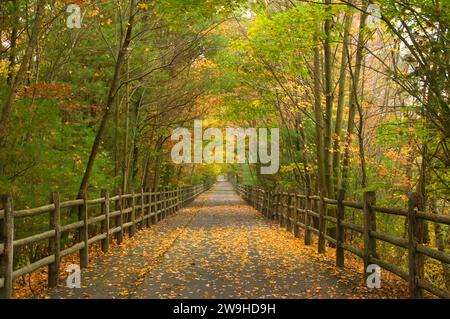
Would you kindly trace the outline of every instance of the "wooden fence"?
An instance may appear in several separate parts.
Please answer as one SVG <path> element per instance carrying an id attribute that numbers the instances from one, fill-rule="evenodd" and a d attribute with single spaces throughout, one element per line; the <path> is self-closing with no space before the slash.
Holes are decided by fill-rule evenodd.
<path id="1" fill-rule="evenodd" d="M 13 280 L 19 277 L 32 272 L 42 267 L 48 266 L 48 287 L 55 287 L 58 283 L 61 258 L 74 253 L 79 252 L 81 268 L 87 267 L 89 246 L 101 240 L 101 247 L 104 252 L 108 251 L 111 237 L 115 237 L 118 243 L 122 242 L 125 230 L 127 230 L 130 237 L 134 235 L 137 227 L 148 227 L 176 211 L 181 207 L 209 188 L 209 183 L 204 185 L 171 189 L 160 189 L 146 192 L 142 190 L 137 193 L 123 194 L 119 191 L 111 198 L 107 190 L 102 190 L 100 198 L 88 199 L 84 196 L 80 199 L 61 202 L 57 192 L 51 194 L 50 204 L 32 209 L 14 210 L 11 197 L 2 194 L 0 201 L 0 262 L 0 298 L 11 298 Z M 36 243 L 48 239 L 48 252 L 46 256 L 32 263 L 18 269 L 13 269 L 14 252 L 19 247 Z M 14 238 L 15 230 L 14 226 L 15 220 L 42 215 L 47 213 L 49 217 L 49 230 L 24 238 Z M 61 216 L 65 208 L 68 215 L 74 208 L 78 213 L 78 221 L 63 225 Z M 62 247 L 61 236 L 74 231 L 76 240 L 67 247 Z"/>
<path id="2" fill-rule="evenodd" d="M 339 195 L 338 200 L 285 192 L 270 191 L 246 185 L 236 185 L 237 192 L 251 205 L 261 212 L 268 218 L 278 220 L 280 225 L 293 232 L 296 237 L 300 236 L 300 229 L 304 229 L 304 241 L 306 245 L 311 245 L 311 234 L 316 234 L 318 238 L 318 252 L 325 252 L 325 241 L 332 243 L 336 250 L 336 264 L 340 267 L 344 267 L 344 251 L 347 251 L 363 259 L 365 268 L 370 264 L 376 264 L 382 268 L 397 275 L 407 281 L 409 286 L 409 293 L 411 298 L 422 298 L 425 290 L 438 297 L 449 299 L 450 295 L 449 291 L 439 288 L 424 277 L 424 256 L 430 257 L 446 264 L 450 264 L 450 253 L 438 250 L 423 244 L 423 229 L 424 221 L 450 225 L 450 216 L 441 214 L 431 214 L 418 211 L 418 194 L 411 194 L 408 205 L 408 209 L 395 209 L 376 206 L 375 192 L 365 192 L 361 203 L 343 200 L 343 191 Z M 376 213 L 402 216 L 406 218 L 408 227 L 408 238 L 396 237 L 376 230 Z M 376 251 L 376 241 L 383 241 L 406 250 L 408 255 L 408 266 L 406 270 L 380 259 Z M 363 249 L 355 247 L 345 241 L 344 233 L 346 229 L 361 234 L 364 242 Z M 351 208 L 362 213 L 363 226 L 345 221 L 345 208 Z M 330 236 L 326 231 L 328 222 L 337 228 L 335 236 Z M 330 209 L 334 211 L 336 217 L 327 214 Z"/>

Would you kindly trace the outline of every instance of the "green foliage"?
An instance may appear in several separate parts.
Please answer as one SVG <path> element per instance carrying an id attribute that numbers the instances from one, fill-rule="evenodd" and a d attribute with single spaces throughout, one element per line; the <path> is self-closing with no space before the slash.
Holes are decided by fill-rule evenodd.
<path id="1" fill-rule="evenodd" d="M 59 191 L 63 198 L 73 198 L 77 191 L 88 154 L 95 135 L 93 128 L 86 127 L 84 122 L 63 120 L 63 103 L 54 99 L 31 99 L 25 98 L 16 103 L 16 109 L 12 120 L 15 124 L 12 128 L 8 139 L 7 152 L 0 152 L 0 163 L 10 163 L 2 166 L 1 172 L 0 193 L 9 193 L 16 198 L 16 207 L 33 206 L 40 205 L 48 201 L 50 191 Z M 109 187 L 113 184 L 113 180 L 107 176 L 112 164 L 107 153 L 102 151 L 96 164 L 92 181 L 92 190 L 97 195 L 100 188 Z"/>
<path id="2" fill-rule="evenodd" d="M 227 16 L 228 15 L 239 8 L 246 1 L 220 0 L 158 0 L 153 1 L 152 5 L 156 14 L 162 16 L 164 20 L 170 24 L 171 28 L 177 29 L 186 28 L 186 26 L 201 26 L 201 24 L 215 18 Z"/>

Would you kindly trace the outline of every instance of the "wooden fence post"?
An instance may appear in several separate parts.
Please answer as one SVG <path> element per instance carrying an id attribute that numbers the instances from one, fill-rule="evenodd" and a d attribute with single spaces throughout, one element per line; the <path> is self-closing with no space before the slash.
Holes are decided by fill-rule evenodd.
<path id="1" fill-rule="evenodd" d="M 273 192 L 272 203 L 272 210 L 271 219 L 276 220 L 277 220 L 278 216 L 278 192 Z"/>
<path id="2" fill-rule="evenodd" d="M 262 189 L 260 189 L 259 202 L 259 209 L 262 214 L 264 214 L 264 205 L 265 195 L 265 191 Z"/>
<path id="3" fill-rule="evenodd" d="M 151 227 L 152 223 L 153 225 L 152 218 L 152 204 L 153 206 L 152 193 L 153 193 L 151 188 L 147 188 L 148 195 L 147 196 L 147 201 L 148 209 L 147 207 L 148 219 L 148 227 Z"/>
<path id="4" fill-rule="evenodd" d="M 282 227 L 284 219 L 283 221 L 283 217 L 284 213 L 283 200 L 283 192 L 279 192 L 278 203 L 279 207 L 278 211 L 279 213 L 278 218 L 279 216 L 279 220 L 278 221 L 280 226 Z"/>
<path id="5" fill-rule="evenodd" d="M 14 223 L 13 202 L 10 196 L 6 195 L 1 195 L 1 202 L 0 209 L 4 210 L 3 216 L 3 220 L 0 219 L 0 228 L 1 236 L 3 247 L 3 254 L 0 255 L 1 262 L 0 265 L 0 278 L 3 277 L 3 286 L 0 290 L 0 299 L 10 299 L 12 296 L 12 284 L 13 262 L 13 257 Z"/>
<path id="6" fill-rule="evenodd" d="M 159 200 L 160 204 L 159 212 L 160 210 L 159 217 L 159 221 L 163 220 L 164 218 L 164 214 L 165 208 L 164 210 L 165 200 L 165 192 L 164 188 L 160 188 L 159 193 Z"/>
<path id="7" fill-rule="evenodd" d="M 286 229 L 288 232 L 292 232 L 292 224 L 291 220 L 292 214 L 291 216 L 292 209 L 291 211 L 292 202 L 292 198 L 291 193 L 287 193 L 287 199 L 286 216 Z"/>
<path id="8" fill-rule="evenodd" d="M 271 200 L 270 202 L 271 195 L 271 191 L 267 190 L 265 194 L 265 217 L 269 219 L 270 219 L 270 212 Z"/>
<path id="9" fill-rule="evenodd" d="M 144 202 L 144 190 L 145 189 L 141 188 L 140 197 L 140 205 L 141 203 L 140 212 L 140 228 L 142 229 L 146 223 L 145 215 Z"/>
<path id="10" fill-rule="evenodd" d="M 171 207 L 170 209 L 171 203 L 171 199 L 172 191 L 167 188 L 166 199 L 166 217 L 170 216 L 171 214 Z"/>
<path id="11" fill-rule="evenodd" d="M 293 232 L 294 230 L 294 235 L 297 239 L 300 235 L 300 229 L 298 224 L 299 220 L 299 210 L 298 212 L 299 204 L 299 198 L 298 194 L 294 193 L 293 213 L 294 219 L 294 225 Z"/>
<path id="12" fill-rule="evenodd" d="M 118 244 L 122 243 L 124 234 L 124 229 L 123 225 L 124 221 L 123 210 L 123 200 L 122 193 L 121 189 L 118 189 L 117 194 L 118 192 L 118 199 L 116 202 L 116 209 L 120 212 L 116 219 L 117 224 L 116 226 L 120 227 L 120 229 L 117 233 L 117 235 L 116 239 Z"/>
<path id="13" fill-rule="evenodd" d="M 255 191 L 255 207 L 259 212 L 260 210 L 260 197 L 261 189 L 257 188 Z"/>
<path id="14" fill-rule="evenodd" d="M 151 222 L 152 224 L 156 224 L 157 222 L 157 204 L 156 189 L 152 188 L 151 190 L 150 201 L 150 206 Z"/>
<path id="15" fill-rule="evenodd" d="M 162 190 L 162 215 L 161 213 L 162 219 L 165 219 L 166 217 L 166 206 L 167 208 L 166 201 L 167 195 L 166 191 L 166 187 L 163 187 Z"/>
<path id="16" fill-rule="evenodd" d="M 173 211 L 175 214 L 178 210 L 178 188 L 174 188 L 176 189 L 173 189 L 173 201 L 172 199 L 173 205 L 172 203 L 173 207 Z"/>
<path id="17" fill-rule="evenodd" d="M 172 214 L 176 212 L 174 211 L 175 199 L 175 193 L 173 189 L 171 189 L 169 195 L 170 193 L 170 197 L 169 208 L 170 206 L 169 213 L 170 211 L 169 215 L 174 215 Z"/>
<path id="18" fill-rule="evenodd" d="M 265 193 L 263 189 L 260 189 L 259 202 L 259 210 L 260 210 L 262 214 L 263 212 L 264 203 Z"/>
<path id="19" fill-rule="evenodd" d="M 307 245 L 311 245 L 311 236 L 310 223 L 311 219 L 308 212 L 311 208 L 311 204 L 310 193 L 308 189 L 305 198 L 305 207 L 304 205 L 305 212 L 304 216 L 305 220 L 304 221 L 305 225 L 305 229 L 304 244 Z"/>
<path id="20" fill-rule="evenodd" d="M 80 241 L 84 243 L 84 247 L 80 250 L 79 254 L 80 258 L 80 267 L 85 269 L 88 265 L 88 244 L 89 234 L 88 229 L 89 231 L 88 218 L 88 213 L 87 196 L 85 191 L 83 191 L 82 196 L 81 195 L 83 202 L 80 208 L 79 220 L 83 221 L 83 225 L 80 229 L 80 237 L 79 235 Z"/>
<path id="21" fill-rule="evenodd" d="M 109 194 L 107 190 L 102 188 L 101 193 L 101 197 L 104 198 L 104 203 L 101 204 L 101 215 L 105 215 L 105 219 L 101 224 L 101 229 L 102 233 L 106 234 L 105 240 L 104 238 L 101 243 L 102 251 L 106 253 L 109 249 L 110 226 L 110 203 Z"/>
<path id="22" fill-rule="evenodd" d="M 326 211 L 324 200 L 322 195 L 321 194 L 318 205 L 319 215 L 319 225 L 318 229 L 319 229 L 318 250 L 319 253 L 325 253 L 325 238 L 326 220 L 324 219 L 325 209 Z"/>
<path id="23" fill-rule="evenodd" d="M 259 188 L 257 190 L 256 205 L 256 209 L 260 212 L 262 212 L 262 207 L 263 205 L 262 200 L 264 196 L 264 192 L 263 189 Z"/>
<path id="24" fill-rule="evenodd" d="M 139 193 L 139 199 L 140 199 L 138 204 L 139 206 L 139 218 L 138 216 L 139 224 L 138 222 L 139 229 L 145 228 L 144 227 L 144 221 L 145 223 L 144 214 L 144 190 L 141 186 L 141 190 Z"/>
<path id="25" fill-rule="evenodd" d="M 277 216 L 277 192 L 273 191 L 275 192 L 272 192 L 271 209 L 271 218 L 272 220 L 276 220 Z"/>
<path id="26" fill-rule="evenodd" d="M 363 232 L 364 240 L 364 273 L 366 277 L 368 274 L 366 271 L 370 263 L 370 256 L 376 257 L 376 239 L 371 236 L 370 232 L 376 230 L 375 219 L 375 213 L 373 210 L 372 206 L 374 206 L 376 202 L 376 195 L 374 191 L 366 191 L 363 196 L 364 204 L 364 234 Z"/>
<path id="27" fill-rule="evenodd" d="M 157 191 L 156 196 L 156 222 L 159 222 L 161 219 L 161 190 L 162 189 L 158 188 L 155 190 Z"/>
<path id="28" fill-rule="evenodd" d="M 337 222 L 336 245 L 336 265 L 339 267 L 344 267 L 345 263 L 344 252 L 342 245 L 344 242 L 344 229 L 342 223 L 345 218 L 345 208 L 343 204 L 345 193 L 345 189 L 339 189 L 337 201 Z"/>
<path id="29" fill-rule="evenodd" d="M 255 186 L 253 186 L 252 189 L 252 205 L 256 210 L 257 208 L 257 194 Z"/>
<path id="30" fill-rule="evenodd" d="M 60 197 L 58 192 L 52 192 L 51 197 L 51 201 L 55 206 L 54 210 L 50 211 L 49 215 L 50 219 L 49 222 L 49 226 L 50 230 L 54 230 L 55 232 L 54 236 L 49 239 L 49 255 L 54 255 L 55 259 L 53 263 L 49 264 L 48 269 L 48 287 L 56 287 L 58 284 L 60 265 L 61 236 L 60 210 Z"/>
<path id="31" fill-rule="evenodd" d="M 424 272 L 424 262 L 423 255 L 417 251 L 417 245 L 423 242 L 423 220 L 419 219 L 416 214 L 420 205 L 420 198 L 418 193 L 411 193 L 409 197 L 408 206 L 408 241 L 409 243 L 408 247 L 409 289 L 410 298 L 423 298 L 423 290 L 419 285 L 419 280 L 423 278 Z"/>
<path id="32" fill-rule="evenodd" d="M 131 225 L 129 229 L 129 237 L 135 236 L 134 235 L 136 231 L 136 214 L 135 203 L 136 205 L 135 198 L 135 194 L 134 190 L 132 190 L 131 195 L 131 221 Z"/>
<path id="33" fill-rule="evenodd" d="M 179 203 L 180 209 L 183 207 L 184 207 L 184 197 L 185 193 L 184 191 L 184 187 L 179 187 L 179 199 L 180 205 Z"/>
<path id="34" fill-rule="evenodd" d="M 283 227 L 284 219 L 284 209 L 285 211 L 284 202 L 284 192 L 282 191 L 283 192 L 279 192 L 279 200 L 278 198 L 279 205 L 279 220 L 278 220 L 280 228 L 281 227 Z"/>
<path id="35" fill-rule="evenodd" d="M 170 216 L 172 214 L 172 210 L 171 206 L 172 202 L 172 191 L 168 189 L 167 192 L 167 206 L 166 204 L 167 210 L 166 208 L 167 212 L 167 216 Z"/>
<path id="36" fill-rule="evenodd" d="M 173 213 L 177 210 L 175 210 L 176 204 L 176 189 L 171 189 L 171 200 L 170 204 L 171 208 L 171 212 Z"/>
<path id="37" fill-rule="evenodd" d="M 160 196 L 160 200 L 159 198 L 160 204 L 160 221 L 164 219 L 165 205 L 165 188 L 163 187 L 161 187 L 159 192 Z"/>
<path id="38" fill-rule="evenodd" d="M 177 190 L 173 189 L 171 191 L 171 199 L 170 204 L 171 208 L 170 211 L 171 209 L 171 214 L 174 214 L 175 213 L 176 197 L 176 191 Z M 203 185 L 202 186 L 203 188 Z"/>

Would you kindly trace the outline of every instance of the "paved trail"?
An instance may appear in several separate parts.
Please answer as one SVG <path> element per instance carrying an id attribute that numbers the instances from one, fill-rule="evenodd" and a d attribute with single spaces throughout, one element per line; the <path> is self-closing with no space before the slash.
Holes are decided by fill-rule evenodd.
<path id="1" fill-rule="evenodd" d="M 228 182 L 219 182 L 209 191 L 197 198 L 191 205 L 148 229 L 142 230 L 131 239 L 97 259 L 83 272 L 81 289 L 58 288 L 49 295 L 54 298 L 370 298 L 397 297 L 384 289 L 368 291 L 363 284 L 359 273 L 352 271 L 341 271 L 334 267 L 333 259 L 315 254 L 315 248 L 304 246 L 302 241 L 279 227 L 276 223 L 263 218 L 261 214 L 241 200 Z"/>

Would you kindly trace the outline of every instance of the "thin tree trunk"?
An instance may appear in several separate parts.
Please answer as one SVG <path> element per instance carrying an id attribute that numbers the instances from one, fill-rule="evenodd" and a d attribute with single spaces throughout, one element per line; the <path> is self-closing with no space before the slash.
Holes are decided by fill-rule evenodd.
<path id="1" fill-rule="evenodd" d="M 114 153 L 113 151 L 114 163 L 115 167 L 114 172 L 114 177 L 115 177 L 119 176 L 120 172 L 121 165 L 120 164 L 120 157 L 119 136 L 119 122 L 120 108 L 120 104 L 116 98 L 115 103 L 115 108 L 114 121 L 115 125 L 114 132 Z M 120 184 L 120 181 L 117 186 L 118 188 Z"/>
<path id="2" fill-rule="evenodd" d="M 321 94 L 320 73 L 321 75 L 320 66 L 320 55 L 319 48 L 317 45 L 314 51 L 314 68 L 313 72 L 314 82 L 314 109 L 315 119 L 316 145 L 318 168 L 318 175 L 317 182 L 321 196 L 326 196 L 326 187 L 324 171 L 324 146 L 323 127 L 324 129 L 323 120 L 323 116 L 321 104 Z"/>
<path id="3" fill-rule="evenodd" d="M 157 154 L 155 159 L 154 168 L 154 172 L 152 184 L 152 188 L 156 189 L 159 185 L 160 179 L 160 170 L 162 161 L 164 140 L 162 137 L 159 137 L 157 142 L 156 145 L 156 150 Z"/>
<path id="4" fill-rule="evenodd" d="M 158 154 L 155 160 L 154 171 L 153 181 L 152 185 L 154 189 L 158 188 L 159 184 L 160 176 L 160 170 L 162 159 L 162 154 Z"/>
<path id="5" fill-rule="evenodd" d="M 148 189 L 149 183 L 149 178 L 150 162 L 150 158 L 151 158 L 150 154 L 147 154 L 147 158 L 145 159 L 145 163 L 143 171 L 142 179 L 142 183 L 141 184 L 144 190 Z"/>
<path id="6" fill-rule="evenodd" d="M 9 63 L 8 70 L 7 83 L 10 87 L 13 83 L 14 77 L 14 73 L 13 71 L 16 64 L 16 58 L 17 54 L 16 50 L 18 34 L 19 15 L 18 8 L 18 0 L 14 0 L 13 2 L 14 12 L 14 20 L 12 29 L 11 33 L 10 48 Z"/>
<path id="7" fill-rule="evenodd" d="M 350 10 L 348 10 L 345 15 L 344 30 L 340 67 L 339 82 L 339 88 L 335 123 L 334 136 L 335 140 L 333 146 L 333 161 L 334 187 L 335 191 L 339 188 L 340 182 L 340 159 L 341 161 L 340 145 L 344 110 L 345 94 L 348 55 L 348 45 L 352 20 L 352 14 Z"/>
<path id="8" fill-rule="evenodd" d="M 131 183 L 134 184 L 136 180 L 136 177 L 138 173 L 138 164 L 139 154 L 138 137 L 139 121 L 139 117 L 141 106 L 142 101 L 144 94 L 145 90 L 140 96 L 139 100 L 136 103 L 134 109 L 133 135 L 132 139 L 133 143 L 133 153 L 129 155 L 132 156 L 132 160 L 130 160 L 131 164 Z"/>
<path id="9" fill-rule="evenodd" d="M 329 198 L 334 198 L 334 187 L 332 171 L 332 162 L 333 158 L 332 151 L 332 126 L 333 104 L 333 89 L 332 60 L 330 38 L 331 40 L 331 16 L 327 15 L 330 13 L 330 0 L 324 1 L 327 5 L 326 12 L 327 14 L 324 25 L 325 36 L 324 45 L 324 69 L 325 95 L 326 107 L 324 121 L 324 171 L 326 187 L 326 193 Z"/>
<path id="10" fill-rule="evenodd" d="M 348 56 L 348 61 L 350 69 L 350 73 L 352 81 L 351 86 L 352 87 L 349 99 L 349 109 L 346 142 L 344 153 L 342 169 L 341 188 L 345 191 L 347 190 L 348 182 L 348 174 L 351 154 L 350 153 L 351 145 L 353 141 L 353 135 L 355 126 L 356 100 L 358 99 L 359 85 L 360 74 L 362 61 L 365 42 L 364 30 L 366 25 L 367 15 L 366 11 L 367 7 L 367 2 L 364 2 L 363 12 L 361 13 L 358 39 L 355 62 L 355 69 L 352 73 L 350 53 Z"/>
<path id="11" fill-rule="evenodd" d="M 124 146 L 124 150 L 123 157 L 124 161 L 123 170 L 122 189 L 125 194 L 128 188 L 129 165 L 130 161 L 129 150 L 129 124 L 130 102 L 129 83 L 127 82 L 125 89 L 125 127 Z M 129 81 L 129 57 L 127 57 L 125 65 L 126 65 L 126 80 Z"/>
<path id="12" fill-rule="evenodd" d="M 358 134 L 359 155 L 361 164 L 361 172 L 362 176 L 361 181 L 361 186 L 363 189 L 368 186 L 366 166 L 365 152 L 364 145 L 364 114 L 361 103 L 356 98 L 356 103 L 359 117 Z M 361 101 L 364 100 L 365 75 L 365 69 L 363 66 L 363 73 L 361 89 Z M 365 60 L 363 57 L 363 61 Z"/>
<path id="13" fill-rule="evenodd" d="M 103 116 L 93 144 L 87 165 L 82 181 L 79 188 L 79 194 L 81 194 L 87 187 L 92 171 L 94 164 L 103 136 L 112 108 L 119 85 L 121 73 L 126 53 L 128 50 L 131 40 L 135 13 L 134 10 L 137 0 L 130 0 L 130 13 L 127 25 L 127 29 L 124 41 L 123 42 L 119 51 L 115 66 L 114 74 L 109 91 L 105 108 L 105 111 Z"/>

